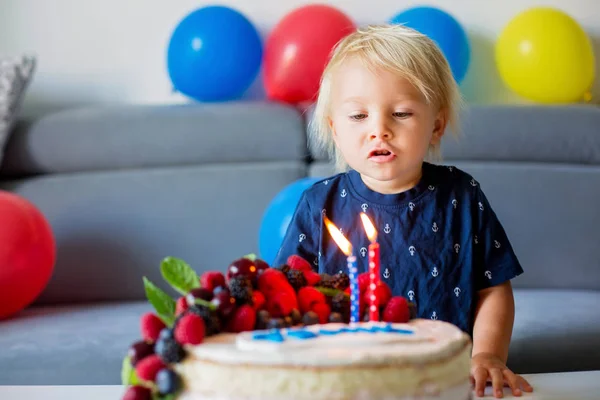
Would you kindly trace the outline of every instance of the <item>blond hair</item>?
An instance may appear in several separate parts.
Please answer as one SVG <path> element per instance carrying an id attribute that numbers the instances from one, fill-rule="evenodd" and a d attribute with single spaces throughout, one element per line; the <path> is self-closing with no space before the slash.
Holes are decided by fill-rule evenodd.
<path id="1" fill-rule="evenodd" d="M 332 77 L 334 70 L 348 58 L 356 57 L 365 62 L 368 67 L 382 68 L 399 74 L 413 84 L 423 95 L 428 103 L 439 108 L 445 112 L 447 125 L 453 133 L 457 134 L 458 116 L 462 103 L 460 91 L 445 57 L 435 42 L 425 35 L 402 25 L 372 25 L 358 29 L 344 38 L 333 48 L 330 59 L 323 72 L 318 95 L 312 118 L 309 122 L 309 134 L 311 146 L 316 150 L 326 151 L 334 162 L 337 169 L 341 171 L 348 169 L 348 165 L 336 147 L 329 124 Z M 439 155 L 439 147 L 430 148 L 430 156 Z"/>

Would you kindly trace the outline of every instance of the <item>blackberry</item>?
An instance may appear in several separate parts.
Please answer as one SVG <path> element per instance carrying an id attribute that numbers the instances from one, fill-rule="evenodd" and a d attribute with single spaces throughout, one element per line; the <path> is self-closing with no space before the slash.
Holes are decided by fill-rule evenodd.
<path id="1" fill-rule="evenodd" d="M 163 362 L 168 363 L 178 363 L 182 361 L 185 357 L 185 351 L 181 345 L 173 338 L 159 338 L 155 345 L 154 351 L 160 358 Z"/>
<path id="2" fill-rule="evenodd" d="M 229 284 L 230 293 L 233 298 L 235 298 L 237 305 L 252 304 L 253 292 L 253 287 L 252 282 L 249 278 L 241 276 L 237 276 L 230 279 Z"/>
<path id="3" fill-rule="evenodd" d="M 294 325 L 292 318 L 289 316 L 288 316 L 284 318 L 284 322 L 286 327 L 293 327 Z"/>
<path id="4" fill-rule="evenodd" d="M 284 319 L 280 318 L 271 318 L 268 323 L 267 326 L 268 329 L 281 329 L 286 327 L 286 323 L 285 323 Z"/>
<path id="5" fill-rule="evenodd" d="M 172 394 L 176 393 L 181 387 L 181 380 L 179 376 L 172 370 L 167 368 L 163 368 L 157 373 L 156 378 L 156 382 L 157 388 L 159 393 L 163 395 Z"/>
<path id="6" fill-rule="evenodd" d="M 329 322 L 334 323 L 340 323 L 344 322 L 342 315 L 343 314 L 341 314 L 337 312 L 332 312 L 329 317 Z"/>
<path id="7" fill-rule="evenodd" d="M 302 315 L 298 309 L 293 309 L 290 315 L 290 316 L 292 319 L 293 325 L 297 325 L 301 323 L 302 321 Z"/>
<path id="8" fill-rule="evenodd" d="M 340 272 L 332 277 L 331 279 L 332 285 L 334 289 L 342 290 L 342 291 L 346 289 L 350 286 L 350 282 L 349 277 L 346 273 Z"/>
<path id="9" fill-rule="evenodd" d="M 334 289 L 334 281 L 331 275 L 325 274 L 320 274 L 321 276 L 321 281 L 316 285 L 319 287 L 325 288 Z"/>
<path id="10" fill-rule="evenodd" d="M 350 300 L 348 296 L 344 293 L 339 293 L 332 297 L 331 304 L 331 311 L 341 314 L 344 321 L 349 320 L 350 310 Z"/>
<path id="11" fill-rule="evenodd" d="M 303 315 L 302 321 L 305 326 L 317 324 L 319 323 L 319 316 L 313 311 L 309 311 Z"/>
<path id="12" fill-rule="evenodd" d="M 274 269 L 276 269 L 280 271 L 285 275 L 287 275 L 287 272 L 291 269 L 289 265 L 285 264 L 282 265 L 278 267 Z"/>
<path id="13" fill-rule="evenodd" d="M 221 332 L 221 322 L 216 312 L 209 309 L 209 308 L 199 305 L 196 305 L 189 307 L 188 312 L 191 312 L 202 317 L 204 321 L 205 325 L 205 336 L 210 336 L 215 335 Z"/>
<path id="14" fill-rule="evenodd" d="M 270 315 L 268 311 L 266 310 L 262 310 L 257 313 L 255 328 L 257 330 L 264 330 L 268 328 L 268 324 L 270 320 Z"/>
<path id="15" fill-rule="evenodd" d="M 307 282 L 303 272 L 302 271 L 290 269 L 287 273 L 287 279 L 290 284 L 294 289 L 296 291 L 300 290 L 302 287 L 306 286 Z"/>

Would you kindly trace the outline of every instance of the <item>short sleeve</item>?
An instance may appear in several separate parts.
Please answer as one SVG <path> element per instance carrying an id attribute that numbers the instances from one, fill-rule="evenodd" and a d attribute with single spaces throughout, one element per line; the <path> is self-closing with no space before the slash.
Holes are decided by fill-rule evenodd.
<path id="1" fill-rule="evenodd" d="M 475 289 L 480 290 L 501 284 L 523 273 L 522 267 L 514 252 L 505 230 L 478 184 L 475 188 L 474 204 L 472 209 L 475 214 L 473 219 L 474 223 L 474 231 L 473 242 L 475 256 L 473 268 L 475 275 Z"/>
<path id="2" fill-rule="evenodd" d="M 314 266 L 319 265 L 314 263 L 318 258 L 320 235 L 320 229 L 318 229 L 317 218 L 314 216 L 305 193 L 304 193 L 299 201 L 292 218 L 289 224 L 280 248 L 272 264 L 275 267 L 285 264 L 289 256 L 294 254 L 300 256 L 308 261 Z"/>

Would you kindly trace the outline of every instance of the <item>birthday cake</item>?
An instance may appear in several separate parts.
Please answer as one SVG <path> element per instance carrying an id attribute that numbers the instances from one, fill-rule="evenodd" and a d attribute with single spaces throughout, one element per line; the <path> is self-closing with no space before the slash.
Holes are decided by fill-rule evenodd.
<path id="1" fill-rule="evenodd" d="M 369 274 L 363 273 L 355 277 L 342 273 L 332 276 L 314 272 L 309 263 L 297 256 L 291 256 L 285 265 L 273 268 L 251 255 L 234 261 L 224 273 L 208 272 L 199 277 L 184 261 L 169 256 L 161 264 L 161 275 L 181 296 L 173 298 L 144 277 L 145 293 L 156 311 L 143 314 L 140 325 L 142 339 L 132 344 L 123 362 L 122 379 L 127 388 L 123 399 L 213 400 L 396 399 L 469 399 L 471 395 L 469 376 L 471 344 L 469 337 L 455 326 L 444 322 L 415 318 L 413 305 L 402 297 L 393 297 L 390 288 L 381 281 L 371 282 Z"/>

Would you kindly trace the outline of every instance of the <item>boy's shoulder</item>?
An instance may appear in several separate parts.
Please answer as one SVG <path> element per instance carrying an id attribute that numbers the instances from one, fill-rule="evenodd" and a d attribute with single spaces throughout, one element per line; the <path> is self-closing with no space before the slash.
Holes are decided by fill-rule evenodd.
<path id="1" fill-rule="evenodd" d="M 475 188 L 479 188 L 479 182 L 472 174 L 452 164 L 428 164 L 429 168 L 433 171 L 433 175 L 439 184 L 450 186 L 452 189 L 462 191 L 467 190 L 471 191 Z"/>
<path id="2" fill-rule="evenodd" d="M 308 200 L 313 199 L 319 199 L 323 197 L 328 195 L 331 191 L 336 190 L 340 185 L 345 183 L 347 178 L 347 172 L 336 173 L 336 174 L 319 178 L 308 187 L 305 191 L 305 195 Z"/>

